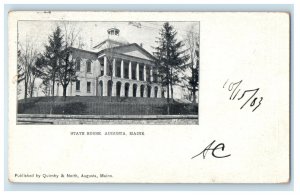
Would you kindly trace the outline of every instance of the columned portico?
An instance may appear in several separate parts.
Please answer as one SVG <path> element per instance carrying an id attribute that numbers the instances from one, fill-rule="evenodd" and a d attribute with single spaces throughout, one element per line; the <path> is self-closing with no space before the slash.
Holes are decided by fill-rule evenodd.
<path id="1" fill-rule="evenodd" d="M 154 57 L 142 47 L 136 43 L 118 42 L 121 39 L 112 40 L 110 36 L 119 37 L 119 29 L 113 28 L 108 31 L 109 39 L 105 40 L 94 47 L 90 50 L 79 49 L 73 48 L 76 55 L 76 75 L 79 79 L 75 82 L 71 82 L 70 86 L 70 94 L 73 95 L 88 96 L 92 95 L 99 96 L 109 96 L 132 97 L 154 98 L 158 98 L 162 97 L 163 91 L 158 76 Z M 105 47 L 109 44 L 114 48 L 113 51 Z"/>
<path id="2" fill-rule="evenodd" d="M 162 92 L 165 92 L 164 91 L 160 85 L 156 83 L 151 84 L 147 82 L 143 81 L 134 81 L 136 80 L 118 78 L 114 77 L 112 81 L 110 76 L 104 76 L 98 78 L 98 95 L 101 96 L 112 96 L 129 97 L 133 97 L 154 98 L 161 98 L 163 97 Z"/>
<path id="3" fill-rule="evenodd" d="M 144 63 L 138 60 L 133 59 L 129 60 L 115 57 L 109 61 L 113 64 L 109 65 L 108 56 L 104 55 L 99 58 L 99 62 L 102 62 L 103 70 L 103 74 L 96 78 L 97 86 L 97 90 L 94 92 L 100 96 L 109 96 L 132 97 L 155 98 L 162 98 L 162 92 L 164 91 L 160 85 L 157 81 L 156 74 L 154 80 L 154 70 L 157 71 L 157 70 L 153 68 L 154 64 L 148 63 Z M 109 66 L 112 66 L 111 72 L 110 73 Z"/>
<path id="4" fill-rule="evenodd" d="M 158 98 L 162 97 L 162 86 L 158 83 L 155 65 L 153 56 L 146 51 L 138 45 L 133 44 L 123 45 L 117 46 L 113 54 L 105 49 L 104 49 L 97 53 L 97 58 L 98 64 L 95 64 L 96 68 L 99 67 L 99 71 L 95 72 L 97 75 L 95 80 L 96 84 L 95 94 L 98 96 L 109 96 L 132 97 L 154 98 Z M 84 83 L 83 85 L 88 85 Z M 88 72 L 89 74 L 92 72 Z"/>

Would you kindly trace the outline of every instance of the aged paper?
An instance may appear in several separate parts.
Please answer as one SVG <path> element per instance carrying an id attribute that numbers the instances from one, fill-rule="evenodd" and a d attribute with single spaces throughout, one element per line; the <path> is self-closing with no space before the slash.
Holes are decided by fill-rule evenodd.
<path id="1" fill-rule="evenodd" d="M 210 12 L 29 12 L 18 12 L 9 13 L 9 152 L 9 178 L 10 182 L 65 183 L 282 183 L 289 182 L 290 171 L 289 132 L 290 17 L 288 13 L 272 12 L 264 13 Z"/>

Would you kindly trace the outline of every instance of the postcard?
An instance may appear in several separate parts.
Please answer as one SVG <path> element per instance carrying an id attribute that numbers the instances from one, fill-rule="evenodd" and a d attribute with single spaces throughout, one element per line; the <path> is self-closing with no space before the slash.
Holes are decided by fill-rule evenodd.
<path id="1" fill-rule="evenodd" d="M 288 183 L 290 176 L 290 14 L 282 12 L 100 12 L 78 11 L 11 11 L 9 15 L 9 110 L 8 161 L 9 181 L 23 183 Z"/>

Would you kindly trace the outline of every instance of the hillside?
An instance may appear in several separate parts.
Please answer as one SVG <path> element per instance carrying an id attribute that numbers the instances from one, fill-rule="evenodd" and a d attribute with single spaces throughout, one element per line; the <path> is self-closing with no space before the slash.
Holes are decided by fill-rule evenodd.
<path id="1" fill-rule="evenodd" d="M 59 114 L 82 115 L 87 115 L 85 114 L 94 115 L 164 115 L 168 114 L 168 105 L 169 107 L 169 114 L 177 115 L 194 114 L 198 114 L 198 105 L 189 103 L 180 103 L 176 101 L 172 103 L 168 104 L 167 99 L 163 98 L 149 98 L 127 97 L 108 97 L 86 96 L 75 96 L 71 97 L 67 97 L 65 101 L 63 97 L 36 97 L 25 100 L 18 100 L 18 114 Z"/>

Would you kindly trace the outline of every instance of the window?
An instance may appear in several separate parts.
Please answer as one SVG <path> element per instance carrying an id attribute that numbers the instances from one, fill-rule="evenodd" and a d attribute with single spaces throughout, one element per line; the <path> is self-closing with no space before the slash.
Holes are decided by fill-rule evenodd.
<path id="1" fill-rule="evenodd" d="M 76 91 L 80 91 L 80 81 L 76 81 Z"/>
<path id="2" fill-rule="evenodd" d="M 86 63 L 87 69 L 87 73 L 91 73 L 91 61 L 87 61 Z"/>
<path id="3" fill-rule="evenodd" d="M 90 93 L 91 91 L 91 82 L 87 82 L 87 93 Z"/>
<path id="4" fill-rule="evenodd" d="M 76 60 L 76 71 L 80 71 L 80 59 L 78 57 Z"/>

